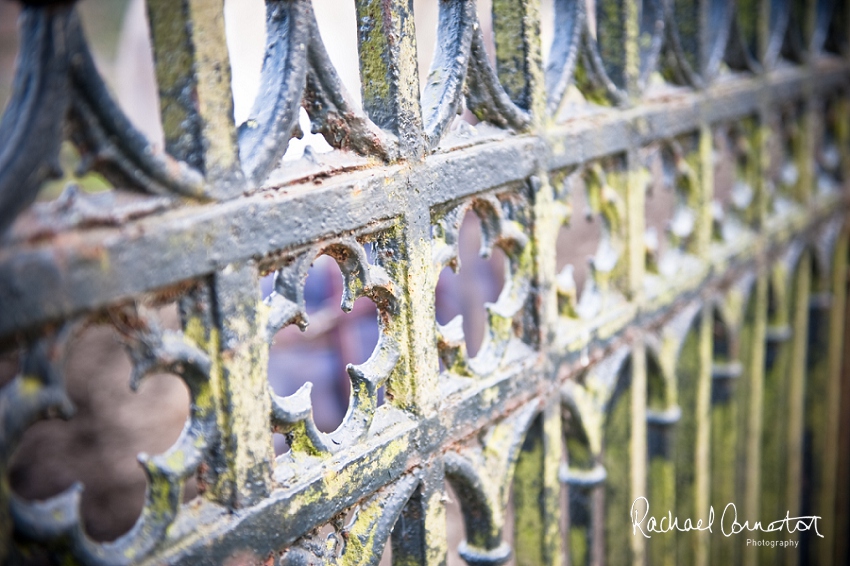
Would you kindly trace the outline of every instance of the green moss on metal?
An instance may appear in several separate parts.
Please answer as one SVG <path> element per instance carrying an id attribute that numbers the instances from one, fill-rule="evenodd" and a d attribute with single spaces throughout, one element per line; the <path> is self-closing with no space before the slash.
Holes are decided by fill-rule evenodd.
<path id="1" fill-rule="evenodd" d="M 384 32 L 389 26 L 383 8 L 383 3 L 376 1 L 358 2 L 357 16 L 360 24 L 359 28 L 360 40 L 359 45 L 360 65 L 364 106 L 369 107 L 385 104 L 389 100 L 390 90 L 390 81 L 386 79 L 389 68 L 388 55 L 388 39 Z"/>
<path id="2" fill-rule="evenodd" d="M 789 335 L 789 340 L 768 342 L 769 354 L 772 359 L 765 372 L 763 412 L 763 418 L 765 425 L 762 435 L 761 480 L 761 494 L 760 517 L 783 516 L 788 509 L 785 498 L 788 468 L 786 464 L 792 456 L 787 452 L 788 444 L 787 420 L 790 408 L 790 401 L 788 394 L 792 353 L 792 343 Z M 770 321 L 774 329 L 780 324 L 788 324 L 792 307 L 791 297 L 796 293 L 792 289 L 790 295 L 786 293 L 777 293 L 775 309 Z M 791 276 L 782 269 L 781 276 L 773 278 L 776 284 L 773 288 L 778 288 L 779 279 L 784 281 Z M 765 552 L 766 547 L 760 551 L 763 560 L 770 560 L 773 553 Z"/>
<path id="3" fill-rule="evenodd" d="M 605 444 L 603 460 L 607 475 L 604 485 L 605 495 L 605 510 L 604 514 L 605 536 L 604 544 L 606 560 L 611 564 L 631 564 L 631 549 L 617 533 L 631 533 L 631 524 L 628 512 L 632 505 L 631 464 L 631 389 L 622 391 L 609 409 L 605 427 Z"/>
<path id="4" fill-rule="evenodd" d="M 675 453 L 675 507 L 675 515 L 679 517 L 697 517 L 696 485 L 698 469 L 697 446 L 694 440 L 698 438 L 698 388 L 700 376 L 700 326 L 696 326 L 688 332 L 681 349 L 676 366 L 676 377 L 678 381 L 678 401 L 681 411 L 681 418 L 676 425 L 674 449 Z M 696 548 L 694 537 L 675 537 L 676 555 L 679 564 L 695 564 Z M 663 483 L 657 487 L 662 490 L 666 489 Z M 663 555 L 666 561 L 666 548 Z"/>
<path id="5" fill-rule="evenodd" d="M 186 128 L 189 117 L 189 109 L 185 103 L 186 90 L 191 88 L 191 79 L 193 72 L 193 62 L 191 52 L 188 48 L 190 40 L 187 22 L 187 8 L 185 2 L 166 0 L 153 0 L 147 3 L 153 48 L 163 127 L 167 147 L 179 157 L 186 158 L 181 152 L 174 151 L 176 147 L 182 146 L 181 138 L 187 134 Z"/>
<path id="6" fill-rule="evenodd" d="M 403 437 L 395 440 L 382 447 L 378 454 L 378 458 L 368 460 L 367 464 L 361 467 L 350 466 L 339 469 L 332 468 L 325 470 L 321 484 L 315 484 L 305 491 L 293 504 L 291 508 L 291 513 L 295 513 L 304 508 L 320 504 L 321 502 L 336 499 L 343 493 L 351 489 L 351 485 L 356 485 L 377 474 L 385 474 L 387 469 L 392 469 L 400 458 L 410 449 L 408 437 Z"/>
<path id="7" fill-rule="evenodd" d="M 617 85 L 625 85 L 626 51 L 626 44 L 627 40 L 624 20 L 627 12 L 626 3 L 621 0 L 602 0 L 596 3 L 596 37 L 599 44 L 600 53 L 608 74 Z"/>
<path id="8" fill-rule="evenodd" d="M 587 67 L 587 62 L 581 56 L 576 64 L 576 68 L 574 74 L 574 80 L 575 84 L 587 101 L 598 105 L 609 106 L 611 103 L 606 90 L 598 85 L 595 81 L 591 79 L 591 75 Z"/>
<path id="9" fill-rule="evenodd" d="M 742 353 L 742 360 L 746 360 L 745 371 L 745 394 L 741 400 L 739 430 L 743 432 L 743 437 L 739 441 L 739 472 L 743 478 L 738 500 L 743 502 L 743 517 L 754 521 L 758 518 L 760 510 L 763 430 L 764 391 L 767 317 L 768 313 L 768 274 L 760 273 L 757 278 L 747 313 L 745 328 L 750 344 Z M 743 541 L 742 550 L 747 562 L 755 562 L 758 553 L 756 547 L 748 546 Z"/>
<path id="10" fill-rule="evenodd" d="M 786 127 L 791 129 L 790 139 L 791 153 L 790 157 L 799 173 L 792 189 L 792 196 L 797 202 L 804 203 L 808 202 L 811 197 L 812 189 L 816 185 L 815 174 L 815 160 L 811 158 L 815 150 L 815 146 L 812 134 L 814 128 L 812 122 L 815 118 L 812 111 L 808 110 L 803 112 L 801 116 L 794 117 L 793 124 L 787 124 Z"/>
<path id="11" fill-rule="evenodd" d="M 761 11 L 759 5 L 764 3 L 757 0 L 742 0 L 738 6 L 737 14 L 738 20 L 737 24 L 750 48 L 755 50 L 759 40 L 758 34 L 759 27 L 758 22 Z"/>
<path id="12" fill-rule="evenodd" d="M 589 540 L 589 529 L 581 527 L 571 527 L 569 530 L 569 544 L 570 564 L 578 566 L 583 566 L 588 564 L 589 554 L 588 544 Z"/>
<path id="13" fill-rule="evenodd" d="M 381 519 L 383 508 L 377 501 L 359 509 L 357 520 L 346 538 L 346 548 L 341 560 L 342 566 L 353 566 L 368 565 L 373 563 L 373 558 L 380 555 L 385 541 L 377 539 L 378 531 L 376 527 Z"/>
<path id="14" fill-rule="evenodd" d="M 544 474 L 545 456 L 542 436 L 536 430 L 532 430 L 521 451 L 515 468 L 513 483 L 515 553 L 518 566 L 544 564 L 544 536 L 546 531 L 542 508 L 544 488 Z"/>
<path id="15" fill-rule="evenodd" d="M 148 16 L 154 41 L 153 46 L 155 59 L 163 63 L 156 66 L 157 81 L 161 91 L 167 92 L 176 87 L 187 77 L 191 75 L 192 69 L 192 61 L 191 54 L 185 47 L 189 40 L 188 29 L 186 25 L 186 6 L 183 2 L 175 1 L 151 0 L 148 4 Z M 173 135 L 177 133 L 167 131 L 166 135 Z"/>
<path id="16" fill-rule="evenodd" d="M 718 510 L 729 502 L 738 503 L 736 486 L 737 478 L 737 456 L 738 432 L 737 421 L 738 403 L 735 398 L 723 404 L 717 404 L 712 407 L 711 420 L 712 424 L 711 433 L 711 502 Z M 710 556 L 714 559 L 729 564 L 736 563 L 739 557 L 739 545 L 733 537 L 711 537 L 711 547 Z"/>
<path id="17" fill-rule="evenodd" d="M 426 534 L 425 552 L 426 564 L 442 564 L 448 552 L 448 545 L 446 535 L 446 507 L 447 499 L 444 491 L 435 489 L 431 493 L 427 500 L 424 530 Z"/>
<path id="18" fill-rule="evenodd" d="M 35 375 L 27 374 L 19 377 L 18 394 L 24 398 L 33 398 L 39 394 L 43 389 L 43 384 L 41 379 Z"/>
<path id="19" fill-rule="evenodd" d="M 213 177 L 230 179 L 237 175 L 238 155 L 236 148 L 236 131 L 233 121 L 233 107 L 229 58 L 225 37 L 223 4 L 204 0 L 155 0 L 148 3 L 148 9 L 166 147 L 171 154 Z"/>
<path id="20" fill-rule="evenodd" d="M 196 59 L 197 110 L 202 120 L 203 128 L 205 169 L 208 173 L 223 174 L 238 165 L 238 152 L 236 148 L 236 131 L 233 121 L 233 104 L 229 58 L 225 34 L 223 4 L 206 0 L 188 0 L 191 12 L 193 39 L 193 52 Z"/>
<path id="21" fill-rule="evenodd" d="M 840 157 L 840 171 L 842 181 L 850 180 L 850 104 L 845 97 L 841 97 L 834 102 L 834 108 L 831 123 L 833 131 L 835 144 L 838 149 Z"/>
<path id="22" fill-rule="evenodd" d="M 524 0 L 493 0 L 493 37 L 496 44 L 496 69 L 500 82 L 508 95 L 519 107 L 531 110 L 534 106 L 534 88 L 540 86 L 542 77 L 540 70 L 540 22 L 535 3 Z"/>
<path id="23" fill-rule="evenodd" d="M 648 494 L 647 498 L 651 503 L 651 510 L 676 510 L 676 466 L 673 460 L 657 456 L 650 459 L 648 474 Z M 654 536 L 646 541 L 648 561 L 649 564 L 661 566 L 674 566 L 678 564 L 676 556 L 676 548 L 677 536 Z"/>
<path id="24" fill-rule="evenodd" d="M 301 455 L 318 456 L 324 455 L 322 451 L 318 450 L 314 443 L 310 438 L 307 432 L 307 426 L 305 421 L 300 421 L 293 426 L 287 436 L 293 456 L 297 460 Z"/>

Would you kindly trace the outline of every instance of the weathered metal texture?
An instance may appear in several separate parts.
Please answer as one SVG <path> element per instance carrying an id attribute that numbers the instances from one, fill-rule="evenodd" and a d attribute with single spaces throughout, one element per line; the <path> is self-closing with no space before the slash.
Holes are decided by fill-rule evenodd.
<path id="1" fill-rule="evenodd" d="M 91 170 L 101 173 L 114 185 L 147 193 L 184 195 L 202 198 L 206 194 L 201 177 L 191 166 L 155 152 L 113 102 L 97 72 L 85 43 L 78 16 L 70 4 L 52 7 L 25 9 L 20 21 L 23 48 L 13 94 L 0 125 L 0 138 L 2 142 L 0 190 L 0 230 L 5 232 L 17 215 L 34 201 L 41 185 L 49 178 L 59 175 L 58 152 L 63 136 L 70 138 L 79 149 L 82 157 L 79 174 Z"/>
<path id="2" fill-rule="evenodd" d="M 445 564 L 447 548 L 445 481 L 452 483 L 464 514 L 465 540 L 457 551 L 470 564 L 559 564 L 566 551 L 570 564 L 696 564 L 770 561 L 737 539 L 698 533 L 674 538 L 632 536 L 628 512 L 634 499 L 647 496 L 654 512 L 707 520 L 709 507 L 735 501 L 748 518 L 780 511 L 822 515 L 830 526 L 850 510 L 835 508 L 837 449 L 847 250 L 846 210 L 850 165 L 850 72 L 846 2 L 755 1 L 635 2 L 564 0 L 554 2 L 555 35 L 544 70 L 538 4 L 530 0 L 494 0 L 492 50 L 472 0 L 441 1 L 434 61 L 420 93 L 412 2 L 357 0 L 356 5 L 363 109 L 356 107 L 330 62 L 309 0 L 267 1 L 267 45 L 259 94 L 247 122 L 234 125 L 221 1 L 149 1 L 148 5 L 167 151 L 157 155 L 112 101 L 90 58 L 73 2 L 24 2 L 17 86 L 0 125 L 0 346 L 21 345 L 20 374 L 0 390 L 0 561 L 15 565 L 37 556 L 89 564 L 377 564 L 388 547 L 394 564 Z M 79 519 L 80 486 L 44 502 L 23 501 L 9 487 L 9 466 L 22 436 L 36 420 L 73 413 L 62 381 L 70 336 L 91 322 L 110 325 L 123 339 L 133 360 L 133 383 L 155 370 L 172 373 L 187 382 L 193 407 L 181 439 L 163 455 L 140 458 L 149 479 L 148 500 L 135 528 L 112 543 L 94 543 Z M 277 397 L 267 383 L 268 345 L 284 326 L 308 326 L 304 289 L 308 267 L 321 254 L 334 258 L 344 276 L 343 311 L 363 296 L 377 305 L 379 340 L 367 362 L 347 367 L 352 389 L 349 411 L 336 432 L 321 433 L 313 420 L 309 384 L 291 396 Z M 434 293 L 443 268 L 460 269 L 459 229 L 466 214 L 477 215 L 483 228 L 482 256 L 501 248 L 507 259 L 504 289 L 487 309 L 486 342 L 474 358 L 467 352 L 461 319 L 436 323 Z M 115 187 L 114 199 L 68 193 L 58 203 L 30 205 L 54 170 L 59 143 L 66 138 L 80 149 L 84 169 L 98 171 Z M 601 236 L 581 289 L 572 264 L 556 271 L 558 232 L 585 217 L 601 223 Z M 340 159 L 281 162 L 302 106 Z M 649 184 L 672 190 L 674 203 L 666 231 L 647 239 Z M 162 333 L 139 306 L 150 300 L 179 302 L 182 330 Z M 802 533 L 799 563 L 834 564 L 835 541 Z M 292 450 L 275 458 L 271 439 L 274 432 L 286 435 Z M 200 496 L 183 504 L 184 482 L 197 477 Z M 258 280 L 273 273 L 274 291 L 263 300 Z M 485 124 L 455 123 L 465 108 Z"/>

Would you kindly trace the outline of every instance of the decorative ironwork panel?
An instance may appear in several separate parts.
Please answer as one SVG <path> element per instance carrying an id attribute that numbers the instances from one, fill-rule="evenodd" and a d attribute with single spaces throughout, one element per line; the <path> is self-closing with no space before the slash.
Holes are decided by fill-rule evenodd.
<path id="1" fill-rule="evenodd" d="M 326 50 L 310 0 L 266 0 L 266 45 L 258 96 L 245 123 L 235 124 L 222 0 L 146 0 L 165 144 L 161 150 L 138 132 L 115 101 L 94 64 L 74 1 L 22 1 L 15 89 L 0 122 L 0 350 L 20 352 L 18 368 L 0 392 L 0 562 L 102 564 L 378 564 L 383 553 L 395 564 L 443 565 L 450 550 L 470 564 L 752 564 L 776 560 L 774 553 L 716 533 L 642 536 L 633 505 L 652 502 L 647 515 L 703 519 L 732 501 L 746 520 L 817 514 L 820 529 L 787 534 L 800 545 L 786 555 L 799 564 L 846 564 L 850 507 L 844 480 L 848 447 L 838 425 L 849 389 L 842 377 L 848 250 L 847 200 L 850 187 L 850 8 L 845 2 L 556 0 L 544 10 L 536 0 L 493 0 L 490 19 L 470 0 L 441 0 L 432 69 L 419 77 L 413 0 L 355 0 L 362 106 L 347 92 Z M 39 420 L 72 416 L 64 365 L 77 335 L 95 324 L 120 337 L 132 363 L 132 387 L 158 371 L 174 374 L 189 388 L 190 414 L 178 441 L 162 454 L 138 456 L 149 485 L 143 510 L 133 529 L 111 542 L 96 542 L 87 532 L 80 514 L 81 484 L 44 501 L 27 500 L 12 489 L 8 474 L 21 438 Z M 342 273 L 342 310 L 363 296 L 377 307 L 378 341 L 366 362 L 346 366 L 351 392 L 348 412 L 334 432 L 322 432 L 314 421 L 310 383 L 286 397 L 275 394 L 268 382 L 269 350 L 279 330 L 310 325 L 304 290 L 309 268 L 320 255 L 332 257 Z M 472 355 L 460 316 L 440 325 L 434 312 L 437 283 L 444 268 L 460 270 L 461 223 L 471 214 L 482 224 L 482 256 L 498 251 L 506 257 L 503 290 L 487 307 L 483 345 Z M 43 186 L 63 173 L 57 156 L 66 141 L 80 154 L 78 175 L 97 172 L 111 190 L 91 195 L 71 185 L 53 202 L 36 201 Z M 303 111 L 334 151 L 322 159 L 282 160 Z M 449 484 L 460 503 L 465 541 L 449 550 L 446 521 Z M 178 305 L 179 329 L 163 329 L 155 313 L 164 304 Z M 542 44 L 541 13 L 555 22 L 551 45 Z M 283 434 L 290 450 L 275 456 L 272 435 Z M 589 221 L 598 241 L 576 236 Z M 260 279 L 269 275 L 274 289 L 264 297 Z"/>

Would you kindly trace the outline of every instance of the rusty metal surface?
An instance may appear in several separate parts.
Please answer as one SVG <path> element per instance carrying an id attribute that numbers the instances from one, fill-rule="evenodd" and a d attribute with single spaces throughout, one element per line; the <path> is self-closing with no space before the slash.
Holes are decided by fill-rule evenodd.
<path id="1" fill-rule="evenodd" d="M 14 92 L 0 126 L 0 348 L 21 348 L 20 372 L 0 390 L 0 562 L 112 564 L 377 564 L 388 547 L 394 564 L 444 564 L 447 556 L 445 481 L 458 493 L 467 537 L 457 551 L 467 563 L 570 564 L 748 563 L 771 559 L 738 542 L 695 535 L 686 543 L 631 538 L 628 511 L 634 498 L 648 496 L 685 517 L 705 517 L 720 495 L 736 499 L 748 515 L 782 509 L 823 514 L 828 543 L 800 533 L 799 563 L 842 564 L 833 529 L 850 510 L 830 507 L 835 491 L 847 249 L 846 211 L 850 164 L 850 119 L 847 8 L 844 2 L 648 1 L 554 1 L 554 42 L 542 46 L 539 4 L 531 0 L 494 0 L 490 35 L 473 0 L 440 1 L 436 52 L 428 76 L 419 77 L 412 1 L 356 0 L 362 110 L 346 92 L 326 50 L 309 0 L 267 0 L 267 48 L 259 94 L 247 121 L 235 125 L 222 3 L 209 0 L 147 1 L 165 141 L 161 152 L 132 127 L 97 74 L 73 2 L 22 2 L 21 45 Z M 137 526 L 111 543 L 94 542 L 81 524 L 79 486 L 45 502 L 26 501 L 11 489 L 7 474 L 21 436 L 39 419 L 71 416 L 73 408 L 63 385 L 63 361 L 72 338 L 91 322 L 113 327 L 133 360 L 133 386 L 152 372 L 167 372 L 182 379 L 192 396 L 189 420 L 177 443 L 164 454 L 140 457 L 150 488 Z M 288 397 L 275 396 L 267 380 L 269 348 L 281 328 L 310 324 L 303 290 L 309 267 L 322 254 L 335 259 L 343 275 L 342 310 L 362 296 L 377 306 L 379 339 L 368 361 L 347 367 L 352 393 L 348 411 L 337 431 L 322 433 L 313 420 L 309 384 Z M 469 214 L 481 220 L 483 256 L 499 249 L 506 259 L 505 285 L 498 299 L 486 305 L 485 342 L 471 356 L 460 316 L 441 325 L 435 317 L 435 290 L 444 268 L 459 269 L 460 225 Z M 58 175 L 58 152 L 65 139 L 78 148 L 81 172 L 99 172 L 113 189 L 91 196 L 70 187 L 57 201 L 33 203 L 47 180 Z M 600 237 L 585 280 L 577 282 L 575 264 L 556 270 L 560 230 L 585 219 L 599 223 Z M 302 109 L 336 152 L 281 162 Z M 180 331 L 161 331 L 144 307 L 171 301 L 179 303 Z M 653 227 L 652 190 L 671 190 L 671 207 L 660 235 Z M 275 457 L 272 433 L 285 434 L 291 450 Z M 259 278 L 273 273 L 273 293 L 263 299 Z M 188 479 L 197 481 L 199 496 L 183 502 Z"/>

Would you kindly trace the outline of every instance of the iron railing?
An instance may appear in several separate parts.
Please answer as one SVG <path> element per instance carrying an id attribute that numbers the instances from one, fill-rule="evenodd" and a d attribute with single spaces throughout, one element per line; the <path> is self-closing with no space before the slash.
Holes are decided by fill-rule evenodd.
<path id="1" fill-rule="evenodd" d="M 493 0 L 494 66 L 473 0 L 441 0 L 437 45 L 431 72 L 419 81 L 411 0 L 356 0 L 363 111 L 351 103 L 325 51 L 309 0 L 268 0 L 268 43 L 260 91 L 249 121 L 235 126 L 221 0 L 147 0 L 167 152 L 156 152 L 120 112 L 93 65 L 73 2 L 24 1 L 16 84 L 0 128 L 0 336 L 5 348 L 21 347 L 20 372 L 0 391 L 0 558 L 13 565 L 40 558 L 93 564 L 376 564 L 387 545 L 394 564 L 444 564 L 447 550 L 445 481 L 453 485 L 461 504 L 466 537 L 458 552 L 470 564 L 502 564 L 513 554 L 518 564 L 570 564 L 847 563 L 848 493 L 839 423 L 847 258 L 846 187 L 850 172 L 850 65 L 846 60 L 850 4 L 827 1 L 598 1 L 554 0 L 555 35 L 546 67 L 542 63 L 538 4 L 531 0 Z M 136 381 L 157 370 L 176 374 L 191 391 L 191 415 L 179 440 L 166 454 L 140 458 L 148 478 L 147 502 L 135 528 L 112 543 L 93 543 L 80 524 L 78 486 L 45 502 L 26 501 L 11 490 L 7 474 L 16 445 L 35 420 L 71 414 L 61 362 L 72 336 L 91 323 L 111 326 L 127 345 Z M 308 266 L 321 253 L 335 258 L 344 276 L 343 310 L 363 295 L 377 304 L 380 338 L 368 362 L 348 368 L 352 386 L 350 410 L 336 432 L 321 433 L 312 422 L 309 385 L 285 399 L 271 393 L 266 376 L 270 340 L 283 326 L 308 324 L 302 292 Z M 508 258 L 505 288 L 489 309 L 485 343 L 474 359 L 467 355 L 460 319 L 441 327 L 435 320 L 435 286 L 444 266 L 457 267 L 458 226 L 468 211 L 481 218 L 487 251 L 499 246 Z M 802 545 L 780 554 L 713 531 L 634 536 L 630 509 L 639 496 L 651 502 L 650 515 L 704 519 L 734 501 L 742 521 L 818 514 L 818 530 L 782 535 Z M 558 230 L 585 212 L 571 208 L 579 191 L 604 230 L 581 294 L 569 268 L 555 272 Z M 82 171 L 99 172 L 117 191 L 93 196 L 67 191 L 54 205 L 29 206 L 50 176 L 63 138 L 79 148 Z M 303 106 L 328 143 L 346 152 L 326 163 L 279 164 Z M 675 190 L 668 231 L 647 239 L 647 187 Z M 160 331 L 146 305 L 178 302 L 182 331 Z M 275 458 L 272 432 L 286 433 L 292 450 Z M 451 127 L 464 107 L 487 125 Z M 201 490 L 196 499 L 183 503 L 184 483 L 194 476 Z M 274 272 L 274 292 L 263 302 L 258 281 Z"/>

